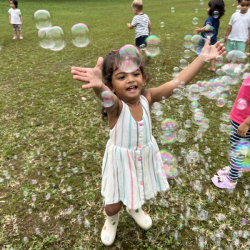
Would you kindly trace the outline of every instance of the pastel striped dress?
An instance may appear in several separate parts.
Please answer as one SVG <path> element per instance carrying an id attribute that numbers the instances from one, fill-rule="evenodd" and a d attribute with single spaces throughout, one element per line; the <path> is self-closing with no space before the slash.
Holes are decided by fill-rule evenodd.
<path id="1" fill-rule="evenodd" d="M 147 99 L 141 95 L 140 100 L 143 110 L 143 118 L 141 122 L 136 122 L 131 115 L 128 105 L 123 102 L 123 107 L 121 113 L 115 126 L 110 132 L 110 138 L 107 143 L 102 166 L 102 196 L 104 196 L 106 205 L 117 203 L 121 201 L 130 209 L 136 209 L 141 207 L 146 202 L 144 201 L 156 196 L 158 191 L 165 191 L 169 189 L 169 185 L 166 177 L 158 174 L 157 171 L 162 168 L 162 161 L 159 162 L 159 149 L 155 139 L 152 135 L 151 120 L 149 106 Z"/>

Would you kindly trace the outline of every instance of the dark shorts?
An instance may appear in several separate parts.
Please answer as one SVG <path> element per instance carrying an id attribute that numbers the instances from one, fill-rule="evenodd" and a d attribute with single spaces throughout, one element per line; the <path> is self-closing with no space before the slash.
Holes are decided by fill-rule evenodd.
<path id="1" fill-rule="evenodd" d="M 146 44 L 146 42 L 145 41 L 148 36 L 146 35 L 142 36 L 141 36 L 135 39 L 135 43 L 137 47 L 139 47 L 143 44 L 147 45 Z"/>

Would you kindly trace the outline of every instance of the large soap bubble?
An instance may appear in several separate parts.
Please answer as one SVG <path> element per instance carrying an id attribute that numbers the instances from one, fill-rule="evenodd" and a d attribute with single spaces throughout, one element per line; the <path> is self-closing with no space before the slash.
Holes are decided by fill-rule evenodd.
<path id="1" fill-rule="evenodd" d="M 34 15 L 35 20 L 36 24 L 36 28 L 39 29 L 46 28 L 50 28 L 52 26 L 51 21 L 51 17 L 50 13 L 46 10 L 39 10 L 35 12 Z"/>
<path id="2" fill-rule="evenodd" d="M 82 23 L 79 23 L 72 26 L 71 30 L 72 38 L 72 42 L 75 46 L 80 48 L 85 47 L 90 43 L 90 36 L 88 26 Z"/>
<path id="3" fill-rule="evenodd" d="M 237 64 L 241 63 L 245 63 L 244 62 L 247 57 L 245 53 L 241 51 L 237 50 L 233 50 L 229 52 L 228 51 L 227 57 L 226 55 L 228 61 L 232 63 L 237 63 Z"/>
<path id="4" fill-rule="evenodd" d="M 141 58 L 139 50 L 134 46 L 132 45 L 127 45 L 123 47 L 122 47 L 117 54 L 116 59 L 116 63 L 119 68 L 123 71 L 128 73 L 132 72 L 136 70 L 140 67 L 141 63 Z"/>
<path id="5" fill-rule="evenodd" d="M 176 157 L 168 151 L 166 150 L 161 150 L 159 154 L 157 155 L 158 163 L 161 165 L 163 162 L 163 166 L 159 169 L 157 170 L 158 174 L 166 176 L 168 178 L 173 178 L 177 176 L 178 176 L 179 173 L 177 167 L 178 167 L 178 163 Z"/>
<path id="6" fill-rule="evenodd" d="M 64 33 L 61 27 L 55 26 L 53 26 L 47 30 L 46 35 L 46 39 L 47 39 L 49 44 L 50 50 L 55 51 L 59 51 L 63 49 L 66 45 L 65 41 L 64 40 Z"/>
<path id="7" fill-rule="evenodd" d="M 149 35 L 145 41 L 147 45 L 147 49 L 149 54 L 150 54 L 151 57 L 155 57 L 155 56 L 159 55 L 160 51 L 160 47 L 159 46 L 160 42 L 160 38 L 154 35 L 150 35 L 150 37 Z"/>

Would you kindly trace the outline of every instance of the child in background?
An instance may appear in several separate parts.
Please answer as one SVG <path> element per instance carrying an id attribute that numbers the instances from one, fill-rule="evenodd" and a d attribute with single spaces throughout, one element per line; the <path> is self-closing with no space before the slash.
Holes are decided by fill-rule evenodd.
<path id="1" fill-rule="evenodd" d="M 249 38 L 250 32 L 250 14 L 249 16 L 248 11 L 250 4 L 250 0 L 242 0 L 240 3 L 241 7 L 241 11 L 233 14 L 230 20 L 228 29 L 227 30 L 225 38 L 226 50 L 227 53 L 231 51 L 232 50 L 239 50 L 245 53 L 246 45 L 248 45 L 250 41 L 250 36 Z"/>
<path id="2" fill-rule="evenodd" d="M 107 54 L 103 63 L 103 58 L 99 58 L 95 68 L 82 68 L 72 67 L 73 78 L 79 81 L 88 83 L 82 86 L 83 89 L 87 89 L 92 88 L 97 96 L 103 103 L 106 100 L 103 93 L 108 92 L 110 99 L 108 102 L 113 104 L 105 107 L 103 114 L 107 116 L 109 122 L 110 132 L 110 138 L 107 143 L 102 165 L 102 196 L 105 197 L 105 208 L 106 220 L 101 233 L 101 241 L 107 246 L 112 245 L 115 239 L 117 227 L 119 220 L 119 212 L 124 204 L 128 213 L 142 229 L 149 230 L 152 225 L 152 221 L 149 215 L 142 210 L 142 206 L 146 200 L 156 197 L 158 191 L 165 191 L 169 189 L 169 185 L 165 176 L 157 174 L 163 167 L 162 160 L 156 157 L 160 154 L 158 146 L 155 139 L 152 134 L 152 128 L 150 114 L 151 107 L 154 102 L 158 102 L 165 98 L 170 97 L 174 89 L 178 87 L 180 83 L 189 83 L 199 72 L 205 64 L 205 61 L 214 59 L 216 56 L 225 54 L 225 49 L 218 42 L 213 46 L 209 46 L 210 38 L 204 47 L 204 51 L 208 51 L 206 58 L 199 56 L 172 81 L 166 83 L 158 87 L 144 90 L 146 78 L 140 55 L 137 57 L 140 67 L 131 73 L 124 72 L 117 66 L 116 61 L 119 51 L 113 51 Z M 102 79 L 105 80 L 103 84 Z"/>
<path id="3" fill-rule="evenodd" d="M 18 8 L 18 2 L 16 0 L 12 0 L 11 2 L 10 0 L 10 4 L 11 10 L 10 8 L 8 12 L 9 14 L 9 23 L 12 24 L 14 32 L 14 36 L 13 39 L 17 39 L 17 29 L 19 32 L 19 38 L 22 39 L 23 39 L 21 26 L 23 23 L 23 19 L 21 15 L 21 11 Z"/>
<path id="4" fill-rule="evenodd" d="M 134 0 L 132 4 L 133 12 L 135 15 L 135 17 L 133 19 L 131 24 L 127 22 L 127 26 L 130 30 L 131 29 L 135 28 L 135 44 L 138 48 L 139 47 L 144 44 L 145 45 L 146 45 L 145 41 L 148 36 L 151 35 L 151 23 L 149 18 L 148 15 L 143 13 L 143 4 L 142 0 Z"/>
<path id="5" fill-rule="evenodd" d="M 235 0 L 233 5 L 231 6 L 236 6 L 236 5 L 238 1 L 239 0 Z"/>
<path id="6" fill-rule="evenodd" d="M 211 0 L 210 2 L 209 0 L 207 12 L 209 16 L 205 22 L 203 28 L 201 28 L 197 27 L 194 32 L 196 34 L 197 34 L 201 33 L 202 37 L 206 38 L 204 32 L 206 27 L 211 26 L 214 28 L 214 34 L 211 38 L 211 45 L 214 45 L 217 41 L 217 37 L 219 29 L 220 24 L 220 20 L 219 19 L 224 15 L 225 11 L 225 5 L 223 0 Z M 198 45 L 196 52 L 196 55 L 199 55 L 205 43 L 205 40 L 201 40 Z M 215 61 L 213 60 L 211 60 L 210 64 L 210 68 L 207 69 L 215 72 Z M 216 18 L 217 17 L 213 17 L 215 11 L 219 12 L 219 16 Z"/>
<path id="7" fill-rule="evenodd" d="M 212 178 L 212 183 L 219 188 L 226 189 L 233 189 L 236 187 L 237 181 L 239 177 L 239 170 L 241 167 L 245 158 L 245 155 L 242 155 L 240 148 L 237 146 L 239 142 L 247 141 L 248 143 L 250 140 L 250 108 L 249 104 L 245 109 L 238 109 L 238 100 L 241 99 L 245 100 L 248 103 L 250 103 L 250 76 L 248 76 L 243 82 L 236 99 L 234 105 L 230 114 L 232 128 L 233 130 L 230 136 L 231 153 L 230 154 L 230 166 L 224 168 L 219 170 L 216 175 Z"/>

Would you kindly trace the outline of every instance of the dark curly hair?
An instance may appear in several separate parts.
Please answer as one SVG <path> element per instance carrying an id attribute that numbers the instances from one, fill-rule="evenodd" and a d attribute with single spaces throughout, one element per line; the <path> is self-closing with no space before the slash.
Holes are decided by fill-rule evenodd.
<path id="1" fill-rule="evenodd" d="M 105 85 L 109 87 L 110 83 L 112 86 L 112 76 L 114 71 L 117 70 L 116 59 L 119 53 L 119 51 L 111 51 L 105 56 L 102 69 L 102 74 L 104 82 Z M 145 68 L 144 63 L 141 57 L 137 59 L 140 61 L 140 65 L 139 69 L 141 70 L 142 75 L 146 74 L 145 73 Z M 103 106 L 101 111 L 102 115 L 102 118 L 104 121 L 107 120 L 108 115 L 104 107 Z M 142 93 L 145 91 L 143 88 Z"/>
<path id="2" fill-rule="evenodd" d="M 208 16 L 212 16 L 214 12 L 214 11 L 218 11 L 219 12 L 219 16 L 218 19 L 220 19 L 225 13 L 225 4 L 223 0 L 213 0 L 209 1 L 208 5 L 210 9 L 208 14 L 210 15 Z"/>

